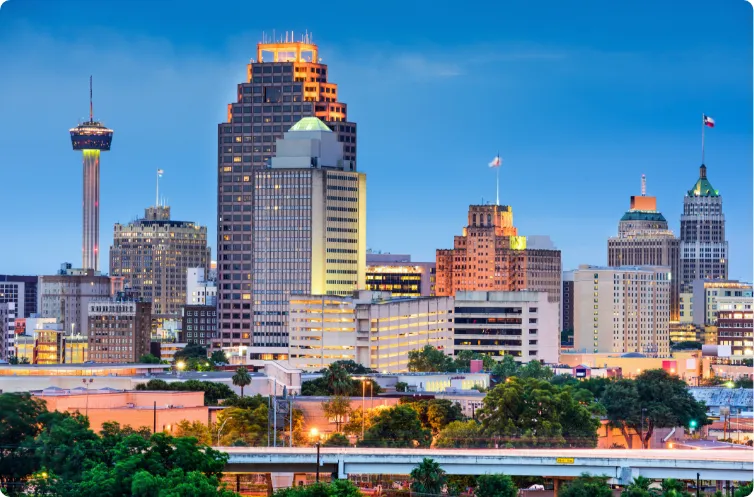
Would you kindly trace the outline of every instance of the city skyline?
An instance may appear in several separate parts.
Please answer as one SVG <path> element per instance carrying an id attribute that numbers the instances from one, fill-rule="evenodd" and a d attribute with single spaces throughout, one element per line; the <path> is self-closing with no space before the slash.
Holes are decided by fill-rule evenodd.
<path id="1" fill-rule="evenodd" d="M 535 14 L 508 7 L 500 36 L 468 32 L 462 40 L 407 31 L 390 46 L 379 46 L 373 26 L 362 35 L 348 30 L 336 37 L 327 31 L 321 16 L 308 21 L 291 17 L 297 33 L 309 29 L 360 130 L 358 167 L 370 177 L 367 246 L 395 253 L 410 253 L 415 261 L 434 260 L 434 249 L 445 248 L 462 223 L 467 205 L 495 199 L 495 178 L 486 164 L 499 148 L 503 158 L 501 204 L 514 206 L 520 231 L 528 235 L 549 235 L 563 254 L 563 270 L 583 264 L 605 265 L 604 240 L 616 234 L 615 219 L 625 211 L 625 197 L 638 194 L 641 174 L 647 174 L 648 194 L 658 197 L 658 207 L 678 237 L 683 196 L 699 177 L 701 112 L 715 118 L 717 126 L 707 134 L 706 161 L 710 180 L 725 198 L 731 279 L 751 280 L 751 162 L 750 27 L 744 2 L 716 7 L 710 2 L 689 2 L 675 40 L 660 35 L 662 20 L 677 15 L 667 5 L 642 11 L 657 19 L 641 19 L 642 39 L 629 40 L 626 20 L 609 26 L 624 36 L 608 47 L 600 44 L 606 28 L 593 28 L 589 35 L 567 36 L 561 29 L 549 40 L 538 27 L 530 33 L 507 29 L 512 22 Z M 209 41 L 178 39 L 176 32 L 157 33 L 155 26 L 127 15 L 119 25 L 92 28 L 107 38 L 112 54 L 126 57 L 117 64 L 86 59 L 104 54 L 101 47 L 55 25 L 56 8 L 38 15 L 34 0 L 11 0 L 0 13 L 0 63 L 30 76 L 30 81 L 0 81 L 0 105 L 10 110 L 0 119 L 2 159 L 11 184 L 32 185 L 7 192 L 11 205 L 30 204 L 27 217 L 7 219 L 8 230 L 27 242 L 0 247 L 5 273 L 52 274 L 62 261 L 80 261 L 80 183 L 76 159 L 62 141 L 72 120 L 85 113 L 89 73 L 97 80 L 96 118 L 119 130 L 116 149 L 102 166 L 101 246 L 110 246 L 110 225 L 128 221 L 152 198 L 154 169 L 165 169 L 163 192 L 184 218 L 209 227 L 209 240 L 216 240 L 215 201 L 216 123 L 224 121 L 223 111 L 265 31 L 286 20 L 270 20 L 263 26 L 233 27 Z M 34 79 L 53 70 L 56 74 L 56 93 L 67 95 L 63 101 L 46 96 Z M 381 88 L 400 95 L 392 110 L 370 101 L 370 95 Z M 621 6 L 593 6 L 584 10 L 621 15 Z M 31 45 L 19 50 L 5 49 L 20 37 Z M 70 30 L 92 20 L 86 15 L 70 22 Z M 44 150 L 32 148 L 30 138 L 46 140 Z M 647 56 L 651 44 L 664 47 L 659 56 Z M 401 216 L 410 200 L 414 222 Z M 34 122 L 37 134 L 27 138 L 22 131 Z M 702 38 L 696 26 L 702 17 L 708 30 Z M 29 222 L 45 225 L 45 230 L 29 230 Z M 139 80 L 122 78 L 134 72 L 144 75 Z M 56 239 L 56 251 L 49 250 L 48 240 Z M 127 7 L 113 1 L 112 12 Z M 28 166 L 29 150 L 34 151 L 32 168 Z M 35 117 L 44 108 L 44 123 Z M 451 93 L 459 99 L 439 100 Z M 541 163 L 542 174 L 531 173 Z"/>

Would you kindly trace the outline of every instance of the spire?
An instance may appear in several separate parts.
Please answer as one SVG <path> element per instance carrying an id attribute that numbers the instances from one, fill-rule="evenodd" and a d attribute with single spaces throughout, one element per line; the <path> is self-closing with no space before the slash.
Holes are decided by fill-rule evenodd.
<path id="1" fill-rule="evenodd" d="M 642 196 L 646 196 L 646 177 L 643 173 L 641 179 L 641 194 Z"/>
<path id="2" fill-rule="evenodd" d="M 706 179 L 707 177 L 706 171 L 706 167 L 703 163 L 700 167 L 700 179 Z"/>
<path id="3" fill-rule="evenodd" d="M 90 117 L 89 122 L 93 122 L 93 108 L 92 89 L 92 77 L 90 74 Z"/>

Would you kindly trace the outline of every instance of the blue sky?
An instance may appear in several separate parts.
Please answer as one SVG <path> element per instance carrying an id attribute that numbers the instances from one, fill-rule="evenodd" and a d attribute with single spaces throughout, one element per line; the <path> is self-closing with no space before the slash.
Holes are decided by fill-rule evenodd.
<path id="1" fill-rule="evenodd" d="M 113 222 L 130 222 L 154 201 L 154 170 L 165 169 L 161 188 L 177 218 L 208 225 L 215 254 L 216 125 L 223 120 L 263 31 L 310 30 L 358 129 L 358 167 L 368 174 L 368 245 L 375 250 L 412 254 L 415 260 L 433 260 L 435 248 L 449 248 L 465 223 L 467 205 L 495 199 L 494 173 L 486 165 L 499 149 L 502 156 L 501 202 L 512 205 L 520 235 L 549 234 L 563 253 L 564 269 L 606 262 L 606 239 L 617 232 L 617 224 L 632 195 L 639 194 L 641 174 L 647 174 L 649 191 L 677 233 L 684 194 L 699 177 L 701 113 L 714 117 L 718 126 L 708 132 L 706 159 L 710 181 L 723 194 L 731 256 L 730 277 L 752 280 L 752 9 L 744 0 L 616 1 L 397 2 L 295 2 L 115 0 L 10 0 L 0 8 L 0 157 L 4 211 L 0 249 L 0 273 L 49 273 L 65 260 L 80 265 L 81 157 L 72 151 L 67 130 L 88 114 L 88 76 L 94 74 L 95 116 L 116 130 L 112 150 L 103 157 L 101 180 L 101 266 L 106 267 Z"/>

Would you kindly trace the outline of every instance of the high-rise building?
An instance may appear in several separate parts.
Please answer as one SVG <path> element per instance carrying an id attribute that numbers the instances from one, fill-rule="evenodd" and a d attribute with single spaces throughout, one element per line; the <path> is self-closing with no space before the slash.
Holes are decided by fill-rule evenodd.
<path id="1" fill-rule="evenodd" d="M 347 105 L 338 100 L 337 84 L 328 81 L 328 66 L 321 63 L 317 47 L 307 35 L 299 42 L 292 41 L 263 43 L 257 45 L 257 56 L 247 67 L 247 80 L 237 85 L 236 102 L 228 105 L 228 121 L 218 125 L 218 303 L 221 338 L 215 345 L 224 347 L 251 345 L 252 326 L 256 322 L 268 322 L 274 320 L 263 314 L 252 315 L 251 285 L 253 244 L 252 211 L 262 213 L 254 204 L 257 199 L 281 193 L 254 184 L 254 171 L 266 171 L 274 155 L 280 155 L 276 143 L 291 126 L 306 117 L 314 116 L 324 121 L 342 146 L 341 159 L 353 165 L 356 159 L 356 124 L 347 121 Z M 335 219 L 356 219 L 354 207 L 342 205 L 322 211 L 328 223 L 336 223 Z M 284 320 L 276 319 L 277 325 L 268 343 L 286 344 Z M 353 192 L 352 180 L 342 181 L 339 193 Z M 330 260 L 355 260 L 342 252 Z M 258 293 L 253 299 L 260 302 L 273 300 Z M 271 225 L 257 229 L 266 238 Z M 315 158 L 313 151 L 301 152 L 310 161 Z M 281 173 L 308 176 L 304 171 Z M 303 269 L 304 262 L 295 262 L 297 271 Z M 337 281 L 352 281 L 352 274 Z M 334 225 L 329 228 L 353 229 Z M 329 181 L 335 181 L 335 177 L 328 174 Z M 332 193 L 328 197 L 345 196 Z M 330 231 L 342 235 L 343 231 Z"/>
<path id="2" fill-rule="evenodd" d="M 561 254 L 547 237 L 541 236 L 531 237 L 533 243 L 527 247 L 527 237 L 519 236 L 513 224 L 513 215 L 511 206 L 491 205 L 471 205 L 468 214 L 468 224 L 463 230 L 463 235 L 454 237 L 454 249 L 438 249 L 436 253 L 437 272 L 435 293 L 439 296 L 453 296 L 459 291 L 513 291 L 526 290 L 547 292 L 549 301 L 556 304 L 560 315 L 560 301 L 562 289 L 562 277 Z"/>
<path id="3" fill-rule="evenodd" d="M 90 79 L 90 111 L 89 120 L 69 130 L 74 151 L 81 151 L 83 158 L 83 204 L 82 245 L 82 268 L 99 271 L 99 232 L 100 182 L 100 152 L 110 150 L 113 133 L 113 130 L 106 128 L 102 123 L 94 121 L 93 116 L 91 76 Z"/>
<path id="4" fill-rule="evenodd" d="M 147 302 L 151 302 L 153 317 L 161 319 L 180 316 L 180 307 L 186 304 L 187 292 L 187 269 L 199 267 L 207 272 L 210 262 L 210 249 L 207 244 L 207 228 L 188 221 L 179 221 L 171 219 L 170 206 L 159 205 L 145 209 L 145 218 L 126 224 L 115 223 L 113 244 L 110 248 L 110 274 L 114 277 L 123 277 L 125 286 L 131 293 Z"/>
<path id="5" fill-rule="evenodd" d="M 319 119 L 311 117 L 300 120 L 277 143 L 277 151 L 269 168 L 254 172 L 251 232 L 252 245 L 250 274 L 238 283 L 228 278 L 220 279 L 220 294 L 240 292 L 241 313 L 221 307 L 221 338 L 224 347 L 251 344 L 260 354 L 287 355 L 288 337 L 288 300 L 290 296 L 310 294 L 346 296 L 365 285 L 366 227 L 366 175 L 356 171 L 354 164 L 343 158 L 342 145 L 335 134 Z M 222 244 L 231 240 L 233 234 L 224 232 Z"/>
<path id="6" fill-rule="evenodd" d="M 562 304 L 561 309 L 562 331 L 570 331 L 570 335 L 572 338 L 574 326 L 574 280 L 573 271 L 564 271 L 562 277 Z"/>
<path id="7" fill-rule="evenodd" d="M 0 303 L 11 302 L 15 302 L 19 318 L 27 318 L 37 313 L 38 295 L 38 276 L 0 275 Z"/>
<path id="8" fill-rule="evenodd" d="M 435 274 L 436 262 L 412 262 L 409 254 L 394 254 L 366 253 L 366 289 L 373 291 L 389 292 L 395 297 L 428 297 L 434 295 Z"/>
<path id="9" fill-rule="evenodd" d="M 0 303 L 0 360 L 6 360 L 15 354 L 15 334 L 16 306 L 14 302 L 8 302 L 4 303 Z"/>
<path id="10" fill-rule="evenodd" d="M 630 208 L 622 217 L 618 226 L 618 235 L 608 239 L 608 266 L 666 266 L 671 268 L 671 312 L 670 317 L 671 321 L 679 321 L 680 287 L 681 274 L 679 270 L 680 256 L 680 241 L 669 228 L 666 219 L 657 209 L 656 197 L 646 195 L 646 179 L 643 174 L 641 196 L 630 196 Z"/>
<path id="11" fill-rule="evenodd" d="M 454 325 L 454 350 L 456 354 L 464 350 L 488 355 L 494 359 L 501 360 L 506 355 L 511 355 L 516 361 L 526 363 L 534 360 L 557 365 L 560 342 L 560 333 L 558 319 L 559 310 L 558 304 L 551 302 L 546 292 L 521 291 L 460 291 L 456 293 L 453 313 Z"/>
<path id="12" fill-rule="evenodd" d="M 670 267 L 637 266 L 609 267 L 581 265 L 574 273 L 574 350 L 578 352 L 599 353 L 638 353 L 653 357 L 665 357 L 669 355 L 670 280 Z"/>
<path id="13" fill-rule="evenodd" d="M 723 311 L 746 312 L 751 311 L 754 307 L 754 294 L 752 288 L 752 284 L 744 283 L 734 280 L 718 280 L 694 280 L 692 287 L 692 298 L 694 303 L 693 312 L 693 323 L 700 327 L 717 326 L 718 312 Z"/>
<path id="14" fill-rule="evenodd" d="M 197 344 L 206 347 L 210 345 L 217 332 L 217 310 L 214 305 L 193 304 L 182 307 L 182 319 L 181 330 L 179 334 L 178 341 L 182 343 L 193 344 Z"/>
<path id="15" fill-rule="evenodd" d="M 92 270 L 83 271 L 70 269 L 69 264 L 64 264 L 58 275 L 40 276 L 40 304 L 39 309 L 42 318 L 54 318 L 61 324 L 66 335 L 77 334 L 86 336 L 88 332 L 87 311 L 90 302 L 111 296 L 110 277 L 102 276 Z"/>
<path id="16" fill-rule="evenodd" d="M 298 295 L 290 297 L 289 340 L 289 363 L 295 367 L 310 371 L 317 371 L 336 361 L 352 360 L 364 366 L 382 372 L 404 372 L 408 370 L 408 353 L 429 344 L 452 356 L 453 351 L 453 297 L 395 298 L 388 292 L 356 291 L 352 296 L 316 295 Z"/>
<path id="17" fill-rule="evenodd" d="M 106 300 L 88 303 L 88 325 L 89 331 L 88 340 L 89 344 L 88 351 L 89 360 L 98 363 L 136 363 L 141 356 L 150 353 L 151 319 L 151 304 L 147 302 L 139 302 L 121 298 Z"/>
<path id="18" fill-rule="evenodd" d="M 217 300 L 217 290 L 216 281 L 205 278 L 205 269 L 200 267 L 195 268 L 188 268 L 186 274 L 186 299 L 185 303 L 189 305 L 216 306 Z"/>
<path id="19" fill-rule="evenodd" d="M 691 292 L 694 280 L 728 279 L 728 243 L 725 237 L 725 220 L 722 208 L 722 196 L 712 186 L 707 177 L 706 165 L 701 165 L 699 178 L 693 187 L 686 193 L 681 219 L 680 250 L 681 292 Z"/>

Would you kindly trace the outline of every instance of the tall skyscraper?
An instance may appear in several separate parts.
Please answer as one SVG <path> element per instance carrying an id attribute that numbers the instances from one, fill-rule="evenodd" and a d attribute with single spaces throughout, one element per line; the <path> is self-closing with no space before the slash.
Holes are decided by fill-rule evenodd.
<path id="1" fill-rule="evenodd" d="M 295 124 L 277 143 L 277 151 L 269 168 L 254 171 L 252 183 L 254 187 L 251 215 L 251 269 L 249 277 L 239 281 L 222 279 L 220 293 L 240 291 L 241 313 L 221 307 L 221 347 L 252 344 L 252 359 L 287 356 L 288 336 L 288 301 L 291 296 L 308 294 L 346 296 L 365 285 L 366 249 L 366 175 L 356 171 L 354 163 L 343 158 L 342 145 L 335 134 L 317 117 L 307 117 Z M 231 242 L 234 234 L 223 232 L 221 243 Z"/>
<path id="2" fill-rule="evenodd" d="M 187 280 L 187 269 L 200 267 L 207 272 L 211 260 L 210 249 L 207 245 L 207 228 L 188 221 L 172 220 L 169 206 L 161 205 L 145 209 L 145 217 L 124 225 L 116 223 L 114 227 L 113 244 L 110 248 L 110 274 L 114 277 L 123 277 L 125 286 L 131 292 L 145 301 L 152 303 L 152 316 L 159 319 L 180 317 L 180 307 L 186 304 Z"/>
<path id="3" fill-rule="evenodd" d="M 699 279 L 728 279 L 728 244 L 725 238 L 725 220 L 722 208 L 722 196 L 712 186 L 707 177 L 706 165 L 700 167 L 699 178 L 691 190 L 689 190 L 684 198 L 684 206 L 681 218 L 681 243 L 680 247 L 681 293 L 691 293 L 693 281 Z"/>
<path id="4" fill-rule="evenodd" d="M 436 253 L 437 276 L 435 292 L 437 296 L 453 296 L 459 291 L 513 291 L 526 290 L 547 292 L 549 301 L 556 304 L 560 315 L 560 298 L 562 290 L 562 277 L 561 254 L 547 237 L 533 236 L 531 245 L 527 247 L 527 237 L 517 235 L 517 230 L 513 225 L 513 215 L 511 206 L 495 205 L 471 205 L 468 214 L 468 224 L 463 230 L 463 235 L 454 237 L 454 249 L 438 249 Z"/>
<path id="5" fill-rule="evenodd" d="M 581 265 L 574 273 L 574 348 L 576 352 L 597 353 L 638 353 L 653 357 L 665 357 L 669 355 L 670 278 L 669 267 L 645 266 L 604 267 Z"/>
<path id="6" fill-rule="evenodd" d="M 74 151 L 82 151 L 83 159 L 83 203 L 82 246 L 82 269 L 88 269 L 99 270 L 99 230 L 100 152 L 110 150 L 113 133 L 113 130 L 106 128 L 102 123 L 94 121 L 93 116 L 92 93 L 92 81 L 90 76 L 90 113 L 89 120 L 69 130 Z"/>
<path id="7" fill-rule="evenodd" d="M 642 175 L 641 196 L 630 196 L 630 208 L 619 221 L 618 235 L 608 239 L 608 266 L 666 266 L 671 268 L 671 276 L 670 317 L 671 321 L 679 321 L 680 275 L 679 269 L 680 257 L 680 241 L 669 228 L 666 219 L 657 209 L 656 197 L 646 195 L 646 177 Z"/>
<path id="8" fill-rule="evenodd" d="M 291 41 L 263 43 L 257 45 L 257 56 L 247 67 L 247 81 L 238 84 L 236 102 L 228 105 L 228 121 L 218 125 L 218 304 L 220 329 L 222 333 L 222 346 L 250 345 L 252 324 L 251 301 L 242 297 L 251 294 L 252 276 L 252 213 L 255 198 L 254 171 L 265 169 L 276 152 L 276 141 L 295 123 L 308 116 L 315 116 L 325 122 L 342 144 L 342 159 L 355 165 L 356 157 L 356 124 L 347 121 L 347 105 L 338 101 L 338 85 L 328 81 L 328 66 L 321 63 L 317 47 L 307 35 L 298 42 Z M 348 217 L 331 215 L 326 217 Z"/>

